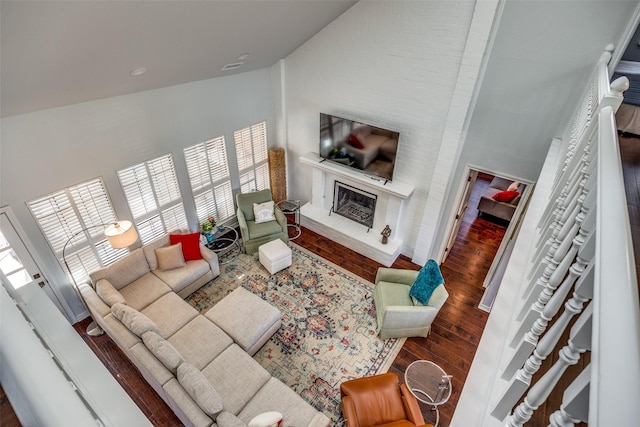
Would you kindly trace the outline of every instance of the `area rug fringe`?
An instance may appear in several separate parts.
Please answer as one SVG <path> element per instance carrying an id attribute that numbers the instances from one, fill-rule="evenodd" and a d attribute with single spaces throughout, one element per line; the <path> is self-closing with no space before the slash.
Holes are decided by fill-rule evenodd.
<path id="1" fill-rule="evenodd" d="M 271 276 L 259 262 L 257 255 L 240 254 L 236 259 L 221 267 L 221 276 L 186 299 L 200 312 L 204 312 L 238 286 L 242 286 L 279 308 L 283 314 L 283 325 L 266 344 L 253 357 L 274 376 L 292 388 L 317 409 L 323 412 L 333 420 L 333 425 L 341 425 L 339 385 L 345 380 L 387 372 L 404 344 L 405 339 L 380 340 L 375 333 L 376 328 L 375 309 L 372 298 L 373 284 L 292 242 L 291 244 L 293 264 L 288 268 Z"/>

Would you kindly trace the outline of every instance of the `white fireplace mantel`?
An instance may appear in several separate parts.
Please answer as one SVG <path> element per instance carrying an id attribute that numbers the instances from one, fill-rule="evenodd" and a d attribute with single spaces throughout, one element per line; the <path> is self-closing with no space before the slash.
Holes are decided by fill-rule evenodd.
<path id="1" fill-rule="evenodd" d="M 403 240 L 398 234 L 404 202 L 413 194 L 414 186 L 396 181 L 389 181 L 366 175 L 354 169 L 329 161 L 324 161 L 315 153 L 309 153 L 300 157 L 300 162 L 312 168 L 312 199 L 301 208 L 301 221 L 302 225 L 385 265 L 390 266 L 400 254 Z M 366 227 L 331 211 L 333 200 L 334 184 L 336 180 L 377 195 L 377 200 L 373 226 L 370 230 Z M 393 230 L 387 244 L 382 245 L 380 231 L 388 224 Z"/>

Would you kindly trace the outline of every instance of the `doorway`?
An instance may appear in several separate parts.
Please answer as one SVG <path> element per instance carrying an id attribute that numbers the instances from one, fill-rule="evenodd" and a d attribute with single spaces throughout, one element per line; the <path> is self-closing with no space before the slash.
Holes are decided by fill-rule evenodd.
<path id="1" fill-rule="evenodd" d="M 485 311 L 490 311 L 504 272 L 504 268 L 508 262 L 522 216 L 533 188 L 532 183 L 505 176 L 498 173 L 467 165 L 458 194 L 454 216 L 450 219 L 445 241 L 440 253 L 441 263 L 447 262 L 463 274 L 469 282 L 474 283 L 485 289 L 479 308 Z M 517 195 L 512 194 L 504 195 L 507 191 L 515 191 Z M 513 196 L 513 199 L 504 199 L 505 196 Z"/>
<path id="2" fill-rule="evenodd" d="M 34 256 L 34 251 L 17 219 L 9 207 L 0 207 L 0 274 L 2 281 L 10 295 L 20 294 L 20 288 L 34 281 L 40 286 L 61 312 L 69 319 L 68 305 L 62 303 L 57 294 L 43 274 Z"/>

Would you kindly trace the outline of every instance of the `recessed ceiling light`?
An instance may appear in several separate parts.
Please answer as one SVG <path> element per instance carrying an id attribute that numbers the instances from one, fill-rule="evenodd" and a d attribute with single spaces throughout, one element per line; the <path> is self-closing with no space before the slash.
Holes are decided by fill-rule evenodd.
<path id="1" fill-rule="evenodd" d="M 243 66 L 244 62 L 236 62 L 238 63 L 233 63 L 225 65 L 221 70 L 224 71 L 233 70 L 239 68 L 242 64 Z"/>
<path id="2" fill-rule="evenodd" d="M 143 67 L 137 67 L 130 71 L 130 75 L 134 77 L 139 76 L 147 72 L 147 68 Z"/>
<path id="3" fill-rule="evenodd" d="M 238 62 L 239 61 L 243 61 L 249 57 L 249 54 L 248 53 L 245 53 L 240 55 L 237 57 Z"/>

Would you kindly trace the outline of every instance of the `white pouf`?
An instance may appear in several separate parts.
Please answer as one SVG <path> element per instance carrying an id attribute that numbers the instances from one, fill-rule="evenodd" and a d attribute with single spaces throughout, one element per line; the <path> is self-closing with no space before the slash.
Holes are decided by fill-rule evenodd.
<path id="1" fill-rule="evenodd" d="M 279 239 L 276 239 L 259 247 L 259 262 L 272 274 L 273 274 L 291 265 L 292 263 L 292 256 L 291 249 L 283 242 Z"/>

